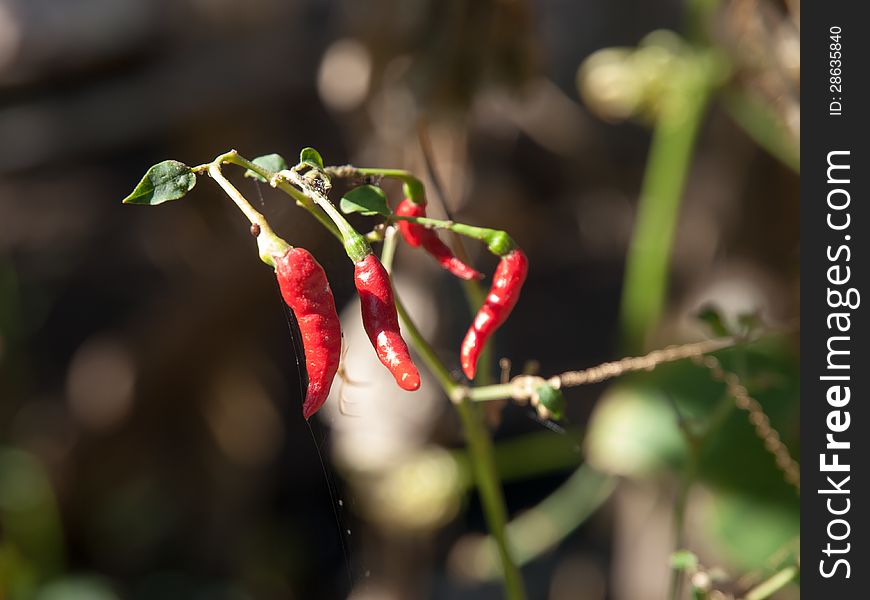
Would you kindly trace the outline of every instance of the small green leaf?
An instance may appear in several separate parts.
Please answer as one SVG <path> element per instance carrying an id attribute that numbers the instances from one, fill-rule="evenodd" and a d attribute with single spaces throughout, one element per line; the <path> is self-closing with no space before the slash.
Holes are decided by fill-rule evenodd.
<path id="1" fill-rule="evenodd" d="M 696 316 L 698 320 L 702 321 L 711 331 L 715 337 L 724 337 L 730 335 L 729 330 L 722 315 L 716 307 L 709 305 L 704 305 L 698 312 Z"/>
<path id="2" fill-rule="evenodd" d="M 180 199 L 195 186 L 197 177 L 188 166 L 175 160 L 166 160 L 151 167 L 130 195 L 122 201 L 127 204 L 156 205 L 169 201 Z"/>
<path id="3" fill-rule="evenodd" d="M 566 405 L 565 397 L 560 390 L 554 388 L 549 385 L 542 385 L 535 390 L 538 398 L 538 402 L 547 410 L 551 419 L 556 420 L 560 420 L 563 418 Z"/>
<path id="4" fill-rule="evenodd" d="M 377 215 L 388 216 L 392 213 L 388 207 L 385 193 L 378 187 L 371 185 L 364 185 L 353 189 L 346 193 L 342 198 L 340 204 L 340 208 L 345 214 L 358 213 L 367 216 Z"/>
<path id="5" fill-rule="evenodd" d="M 680 550 L 671 554 L 670 561 L 671 567 L 680 571 L 694 572 L 697 568 L 698 564 L 698 559 L 696 555 L 690 551 L 686 550 Z"/>
<path id="6" fill-rule="evenodd" d="M 286 161 L 280 154 L 269 154 L 254 158 L 252 162 L 257 165 L 271 172 L 275 173 L 288 168 Z M 251 170 L 247 170 L 243 176 L 253 178 L 261 182 L 266 182 L 266 179 Z"/>
<path id="7" fill-rule="evenodd" d="M 304 164 L 316 169 L 323 170 L 324 166 L 322 158 L 319 152 L 313 148 L 307 147 L 300 152 L 300 164 Z"/>

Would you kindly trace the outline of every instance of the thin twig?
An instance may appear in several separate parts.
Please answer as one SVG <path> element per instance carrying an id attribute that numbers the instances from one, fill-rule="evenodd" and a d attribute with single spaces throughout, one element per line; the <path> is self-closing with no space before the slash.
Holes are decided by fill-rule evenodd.
<path id="1" fill-rule="evenodd" d="M 800 570 L 797 565 L 791 565 L 779 571 L 767 580 L 748 592 L 743 600 L 763 600 L 769 597 L 784 587 L 789 583 L 799 574 Z"/>
<path id="2" fill-rule="evenodd" d="M 792 458 L 786 445 L 782 442 L 780 434 L 770 423 L 769 419 L 759 402 L 750 396 L 746 388 L 735 373 L 723 369 L 719 360 L 715 357 L 707 355 L 692 357 L 696 363 L 707 368 L 714 379 L 725 384 L 728 392 L 734 399 L 736 407 L 748 413 L 748 420 L 753 427 L 757 436 L 763 441 L 765 449 L 774 457 L 777 467 L 782 471 L 787 482 L 800 494 L 800 471 L 799 464 Z"/>
<path id="3" fill-rule="evenodd" d="M 676 345 L 653 351 L 643 356 L 637 357 L 628 357 L 617 361 L 609 362 L 584 370 L 563 373 L 558 376 L 562 387 L 570 387 L 601 382 L 621 375 L 628 372 L 649 371 L 661 364 L 704 355 L 716 351 L 731 347 L 746 340 L 741 338 L 731 337 L 724 337 L 700 342 L 681 345 Z"/>

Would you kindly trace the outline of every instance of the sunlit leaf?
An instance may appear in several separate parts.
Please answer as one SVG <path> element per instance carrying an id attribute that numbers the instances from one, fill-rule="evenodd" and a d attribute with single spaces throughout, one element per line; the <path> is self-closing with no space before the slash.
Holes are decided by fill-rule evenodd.
<path id="1" fill-rule="evenodd" d="M 359 213 L 366 216 L 380 215 L 385 216 L 389 216 L 391 212 L 388 206 L 385 193 L 378 187 L 371 185 L 365 185 L 352 189 L 341 198 L 340 207 L 343 212 L 347 214 L 354 213 Z"/>
<path id="2" fill-rule="evenodd" d="M 310 147 L 305 147 L 300 153 L 300 164 L 304 164 L 316 169 L 323 170 L 324 166 L 322 157 L 318 151 Z"/>
<path id="3" fill-rule="evenodd" d="M 253 163 L 271 172 L 275 173 L 288 168 L 286 161 L 281 155 L 273 153 L 271 154 L 260 156 L 253 159 Z M 267 180 L 252 170 L 247 170 L 244 175 L 245 177 L 249 177 L 265 183 Z"/>
<path id="4" fill-rule="evenodd" d="M 156 205 L 169 201 L 180 199 L 196 185 L 196 176 L 188 166 L 178 161 L 172 160 L 166 160 L 151 167 L 130 195 L 122 201 L 127 204 Z"/>

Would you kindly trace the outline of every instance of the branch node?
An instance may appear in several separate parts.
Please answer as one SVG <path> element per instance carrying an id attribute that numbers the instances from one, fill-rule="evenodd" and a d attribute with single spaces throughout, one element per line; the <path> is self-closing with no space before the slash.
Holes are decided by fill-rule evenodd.
<path id="1" fill-rule="evenodd" d="M 454 388 L 449 394 L 449 398 L 452 403 L 458 405 L 465 401 L 469 396 L 469 387 L 461 385 Z"/>

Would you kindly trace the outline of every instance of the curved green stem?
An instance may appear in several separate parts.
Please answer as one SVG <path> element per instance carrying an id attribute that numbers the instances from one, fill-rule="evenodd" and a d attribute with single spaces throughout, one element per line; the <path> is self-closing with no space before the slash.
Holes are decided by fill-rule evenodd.
<path id="1" fill-rule="evenodd" d="M 471 466 L 480 496 L 487 525 L 500 557 L 506 595 L 509 600 L 524 600 L 525 592 L 522 576 L 512 556 L 506 533 L 507 512 L 494 456 L 492 442 L 478 406 L 467 399 L 462 399 L 455 403 L 468 445 Z M 394 300 L 406 336 L 421 358 L 436 378 L 448 397 L 455 400 L 458 391 L 468 390 L 460 385 L 419 330 L 405 308 L 399 296 L 394 289 Z M 382 253 L 382 260 L 387 268 L 391 267 L 397 240 L 394 229 L 390 227 L 386 232 Z"/>
<path id="2" fill-rule="evenodd" d="M 392 264 L 394 259 L 397 246 L 397 227 L 389 226 L 383 230 L 383 242 L 380 259 L 382 264 L 387 272 L 392 275 Z"/>
<path id="3" fill-rule="evenodd" d="M 799 573 L 799 567 L 792 565 L 781 570 L 768 579 L 749 591 L 744 598 L 744 600 L 763 600 L 769 597 L 795 579 Z"/>
<path id="4" fill-rule="evenodd" d="M 577 469 L 561 486 L 545 499 L 507 524 L 506 535 L 518 563 L 522 565 L 528 563 L 554 547 L 585 521 L 609 498 L 616 486 L 617 478 L 598 472 L 585 464 Z M 475 576 L 485 580 L 498 576 L 498 562 L 495 541 L 491 535 L 469 545 L 463 552 L 464 562 L 474 565 Z"/>
<path id="5" fill-rule="evenodd" d="M 708 101 L 711 84 L 708 75 L 699 72 L 669 93 L 670 105 L 665 107 L 655 126 L 640 197 L 634 232 L 627 257 L 620 313 L 620 320 L 626 350 L 633 353 L 642 348 L 651 329 L 657 322 L 663 310 L 667 289 L 669 259 L 683 191 L 695 142 Z"/>
<path id="6" fill-rule="evenodd" d="M 324 194 L 310 186 L 296 170 L 281 171 L 277 179 L 286 177 L 299 188 L 301 189 L 303 194 L 316 203 L 334 223 L 341 235 L 346 253 L 353 262 L 359 262 L 372 253 L 371 248 L 364 236 L 359 233 L 344 217 Z"/>
<path id="7" fill-rule="evenodd" d="M 492 442 L 477 406 L 466 399 L 457 403 L 456 408 L 461 420 L 468 446 L 471 466 L 480 496 L 484 514 L 490 534 L 497 548 L 504 580 L 506 595 L 509 600 L 524 600 L 525 590 L 520 571 L 512 556 L 506 533 L 507 513 L 493 453 Z M 405 332 L 418 354 L 436 378 L 448 396 L 454 397 L 459 385 L 433 349 L 421 334 L 405 309 L 399 297 L 395 295 L 396 306 Z"/>
<path id="8" fill-rule="evenodd" d="M 402 181 L 406 181 L 417 178 L 409 171 L 401 169 L 375 168 L 363 168 L 353 167 L 353 170 L 361 176 L 370 175 L 388 177 L 397 179 Z"/>
<path id="9" fill-rule="evenodd" d="M 477 402 L 484 402 L 512 398 L 516 388 L 513 383 L 504 383 L 506 384 L 487 385 L 483 385 L 476 387 L 468 388 L 465 394 L 470 401 Z"/>
<path id="10" fill-rule="evenodd" d="M 327 174 L 338 177 L 345 178 L 359 178 L 367 176 L 387 177 L 399 180 L 403 183 L 403 192 L 407 198 L 416 204 L 426 204 L 425 189 L 421 181 L 409 171 L 400 169 L 368 168 L 361 168 L 350 165 L 344 166 L 329 166 L 324 169 Z"/>
<path id="11" fill-rule="evenodd" d="M 436 352 L 420 332 L 398 295 L 394 294 L 397 311 L 402 323 L 403 329 L 417 353 L 435 377 L 446 394 L 452 398 L 455 394 L 459 384 L 438 356 Z"/>
<path id="12" fill-rule="evenodd" d="M 512 558 L 505 532 L 507 513 L 493 454 L 492 442 L 477 406 L 465 398 L 456 404 L 468 443 L 470 457 L 488 527 L 495 541 L 501 561 L 506 595 L 509 600 L 525 600 L 525 589 L 520 572 Z M 252 221 L 257 223 L 263 231 L 271 232 L 265 220 L 220 173 L 221 163 L 232 163 L 250 170 L 262 177 L 295 199 L 297 204 L 308 210 L 343 243 L 349 256 L 355 261 L 370 253 L 371 249 L 364 237 L 353 228 L 324 195 L 310 187 L 299 174 L 291 170 L 276 174 L 242 157 L 234 150 L 220 156 L 212 163 L 195 167 L 194 172 L 208 171 Z M 458 390 L 465 389 L 453 376 L 413 322 L 398 295 L 394 293 L 397 311 L 409 340 L 448 396 L 455 400 Z M 496 243 L 511 239 L 501 232 L 451 223 L 452 230 L 487 242 L 492 247 L 494 234 L 498 235 Z M 384 256 L 387 266 L 391 267 L 396 241 L 395 234 L 384 236 Z M 381 175 L 403 178 L 407 183 L 413 176 L 406 172 L 388 170 L 377 170 Z M 466 291 L 470 298 L 482 297 L 483 290 L 466 287 Z M 285 177 L 299 187 L 301 191 L 288 184 Z M 356 170 L 363 175 L 366 170 Z"/>
<path id="13" fill-rule="evenodd" d="M 247 169 L 257 174 L 270 183 L 274 182 L 277 188 L 289 195 L 296 201 L 297 205 L 305 209 L 310 213 L 329 231 L 341 241 L 343 236 L 334 222 L 319 208 L 315 202 L 287 182 L 276 178 L 276 173 L 262 167 L 243 157 L 233 150 L 226 153 L 217 158 L 214 162 L 230 163 Z M 197 166 L 194 170 L 201 168 Z"/>
<path id="14" fill-rule="evenodd" d="M 395 221 L 406 221 L 418 224 L 429 229 L 444 229 L 485 243 L 490 251 L 498 256 L 502 256 L 517 246 L 506 232 L 498 230 L 473 226 L 448 220 L 437 219 L 426 217 L 418 217 L 391 215 L 390 220 Z"/>
<path id="15" fill-rule="evenodd" d="M 256 236 L 261 260 L 268 265 L 274 267 L 274 257 L 286 252 L 290 247 L 288 243 L 276 235 L 271 228 L 264 216 L 253 208 L 236 187 L 224 177 L 221 170 L 219 161 L 208 165 L 208 172 L 211 178 L 216 181 L 219 185 L 245 215 L 254 227 L 255 225 L 258 229 Z"/>
<path id="16" fill-rule="evenodd" d="M 483 416 L 482 406 L 465 396 L 456 405 L 466 436 L 474 474 L 490 535 L 499 556 L 506 596 L 510 600 L 524 600 L 526 596 L 525 585 L 507 534 L 507 510 L 493 450 L 493 443 Z M 491 338 L 484 347 L 479 360 L 479 366 L 475 383 L 479 385 L 489 385 L 492 381 L 493 340 Z M 486 294 L 478 281 L 466 281 L 464 288 L 470 311 L 473 315 L 483 303 Z M 464 388 L 462 392 L 472 394 L 475 388 Z M 461 240 L 457 239 L 457 244 L 461 245 Z"/>
<path id="17" fill-rule="evenodd" d="M 401 320 L 404 333 L 420 357 L 438 381 L 445 393 L 452 398 L 460 386 L 459 382 L 455 379 L 439 357 L 436 352 L 424 337 L 407 311 L 398 294 L 394 288 L 394 299 L 398 315 Z M 391 272 L 393 259 L 398 240 L 395 227 L 388 227 L 385 231 L 384 243 L 382 248 L 381 261 L 387 271 Z"/>
<path id="18" fill-rule="evenodd" d="M 478 406 L 464 399 L 456 405 L 466 436 L 474 475 L 476 480 L 487 525 L 498 552 L 500 560 L 506 595 L 509 600 L 523 600 L 526 596 L 523 580 L 509 544 L 506 531 L 507 519 L 507 512 L 494 458 L 492 442 Z"/>

